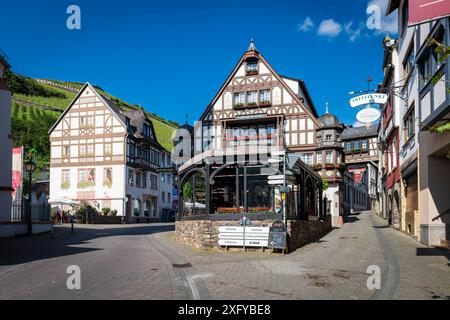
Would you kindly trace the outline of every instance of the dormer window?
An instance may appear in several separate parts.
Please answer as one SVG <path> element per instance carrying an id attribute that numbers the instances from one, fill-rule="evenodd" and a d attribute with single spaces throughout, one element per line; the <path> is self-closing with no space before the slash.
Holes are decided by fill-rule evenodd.
<path id="1" fill-rule="evenodd" d="M 326 137 L 326 141 L 331 141 L 332 139 L 332 135 L 331 134 L 327 134 Z"/>
<path id="2" fill-rule="evenodd" d="M 151 129 L 149 124 L 145 123 L 143 127 L 143 136 L 147 138 L 151 138 Z"/>
<path id="3" fill-rule="evenodd" d="M 258 73 L 258 63 L 256 62 L 251 62 L 247 64 L 247 75 L 249 76 L 253 75 L 257 75 Z"/>

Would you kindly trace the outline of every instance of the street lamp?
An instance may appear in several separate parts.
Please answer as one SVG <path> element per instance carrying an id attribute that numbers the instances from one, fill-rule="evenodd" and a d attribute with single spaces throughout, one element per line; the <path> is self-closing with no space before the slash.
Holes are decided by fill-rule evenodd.
<path id="1" fill-rule="evenodd" d="M 32 155 L 28 160 L 24 162 L 24 166 L 25 170 L 28 174 L 29 180 L 29 193 L 27 219 L 27 233 L 28 235 L 32 235 L 32 225 L 31 206 L 32 186 L 32 175 L 33 173 L 36 169 L 36 163 L 35 159 Z"/>

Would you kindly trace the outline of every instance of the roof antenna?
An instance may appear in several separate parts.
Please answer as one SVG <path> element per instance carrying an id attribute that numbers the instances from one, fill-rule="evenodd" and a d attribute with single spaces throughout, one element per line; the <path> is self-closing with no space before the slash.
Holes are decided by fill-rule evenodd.
<path id="1" fill-rule="evenodd" d="M 186 118 L 186 125 L 188 125 L 188 116 L 187 112 L 185 116 Z"/>

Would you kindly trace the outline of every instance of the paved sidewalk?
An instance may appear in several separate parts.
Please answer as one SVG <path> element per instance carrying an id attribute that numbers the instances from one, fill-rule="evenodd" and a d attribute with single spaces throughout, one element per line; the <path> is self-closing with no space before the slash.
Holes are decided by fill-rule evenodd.
<path id="1" fill-rule="evenodd" d="M 210 296 L 215 299 L 385 299 L 450 299 L 450 278 L 449 255 L 441 251 L 424 247 L 397 231 L 387 227 L 383 221 L 369 212 L 351 217 L 352 222 L 330 233 L 319 242 L 311 244 L 289 255 L 282 256 L 263 253 L 233 253 L 200 251 L 174 241 L 172 233 L 162 233 L 153 236 L 170 250 L 182 255 L 195 268 L 198 278 L 202 279 L 206 285 Z M 367 268 L 374 265 L 380 267 L 382 284 L 381 290 L 368 290 L 367 285 Z"/>
<path id="2" fill-rule="evenodd" d="M 333 231 L 318 242 L 311 244 L 285 256 L 259 252 L 236 253 L 200 251 L 174 241 L 174 224 L 155 224 L 104 226 L 77 226 L 75 234 L 70 233 L 70 228 L 66 226 L 56 228 L 55 239 L 51 239 L 49 234 L 11 239 L 0 239 L 0 299 L 225 299 L 232 300 L 283 299 L 450 299 L 450 267 L 448 253 L 422 246 L 406 236 L 386 226 L 382 220 L 367 212 L 351 217 L 351 222 Z M 82 273 L 82 290 L 72 291 L 66 288 L 66 270 L 69 265 L 79 265 Z M 379 266 L 381 273 L 381 290 L 369 290 L 366 285 L 368 277 L 367 268 L 374 265 Z"/>
<path id="3" fill-rule="evenodd" d="M 149 235 L 154 233 L 172 231 L 173 225 L 157 224 L 155 225 L 121 225 L 115 226 L 77 225 L 75 234 L 71 234 L 69 226 L 56 227 L 55 238 L 51 240 L 49 234 L 30 237 L 21 237 L 0 240 L 0 299 L 71 299 L 92 299 L 97 300 L 120 299 L 185 299 L 190 298 L 180 288 L 176 275 L 170 262 L 149 244 Z M 79 266 L 81 270 L 81 290 L 68 290 L 66 283 L 69 276 L 66 272 L 69 265 Z"/>

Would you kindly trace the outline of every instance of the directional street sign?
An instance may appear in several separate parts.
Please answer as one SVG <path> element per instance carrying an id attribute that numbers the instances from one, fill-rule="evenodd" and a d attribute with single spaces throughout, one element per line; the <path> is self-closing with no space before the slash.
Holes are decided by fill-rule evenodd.
<path id="1" fill-rule="evenodd" d="M 286 155 L 286 151 L 275 151 L 270 153 L 272 154 L 270 155 L 275 156 L 282 156 Z"/>
<path id="2" fill-rule="evenodd" d="M 271 180 L 282 180 L 284 179 L 284 175 L 275 175 L 273 176 L 269 176 L 268 179 Z"/>
<path id="3" fill-rule="evenodd" d="M 284 161 L 280 159 L 279 159 L 270 159 L 269 158 L 268 163 L 280 163 Z"/>
<path id="4" fill-rule="evenodd" d="M 283 185 L 285 181 L 283 180 L 269 180 L 268 183 L 270 185 Z"/>

